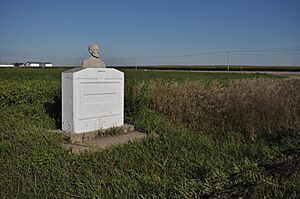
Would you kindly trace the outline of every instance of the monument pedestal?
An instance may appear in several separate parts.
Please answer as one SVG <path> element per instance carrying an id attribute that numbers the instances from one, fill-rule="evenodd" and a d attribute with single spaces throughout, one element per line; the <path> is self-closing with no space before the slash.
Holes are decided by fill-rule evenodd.
<path id="1" fill-rule="evenodd" d="M 122 126 L 124 122 L 124 74 L 116 69 L 106 68 L 75 68 L 62 73 L 62 130 L 73 134 L 95 131 L 101 129 L 105 129 L 118 126 Z"/>

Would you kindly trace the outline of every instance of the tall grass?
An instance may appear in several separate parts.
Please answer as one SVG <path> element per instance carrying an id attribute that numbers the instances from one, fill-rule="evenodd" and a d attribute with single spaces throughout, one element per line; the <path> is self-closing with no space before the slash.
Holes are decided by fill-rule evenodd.
<path id="1" fill-rule="evenodd" d="M 0 92 L 0 198 L 298 198 L 300 191 L 299 169 L 300 155 L 300 138 L 293 134 L 280 133 L 282 139 L 266 141 L 258 136 L 251 142 L 233 142 L 216 138 L 219 133 L 230 134 L 229 124 L 222 123 L 224 114 L 234 118 L 239 110 L 247 112 L 257 105 L 266 104 L 265 100 L 274 99 L 274 104 L 281 101 L 275 97 L 287 94 L 282 102 L 290 105 L 289 114 L 282 113 L 284 120 L 280 117 L 276 121 L 282 122 L 279 126 L 268 125 L 275 130 L 288 122 L 293 131 L 297 130 L 297 118 L 298 80 L 245 80 L 232 82 L 226 77 L 212 75 L 204 81 L 195 76 L 187 81 L 179 74 L 174 75 L 157 73 L 155 77 L 143 80 L 145 72 L 136 80 L 137 71 L 126 77 L 126 120 L 142 131 L 150 135 L 142 141 L 130 143 L 105 150 L 74 155 L 60 146 L 62 137 L 49 131 L 58 127 L 55 123 L 59 120 L 60 106 L 60 87 L 59 72 L 49 75 L 35 69 L 30 77 L 30 70 L 17 72 L 8 71 L 11 76 L 1 79 Z M 249 88 L 243 97 L 234 92 L 241 88 Z M 211 123 L 211 125 L 198 124 L 199 118 Z M 259 97 L 258 102 L 252 105 L 249 96 L 253 98 Z M 187 113 L 200 115 L 189 118 Z M 244 108 L 237 106 L 246 101 Z M 262 86 L 271 85 L 269 91 Z M 237 130 L 240 125 L 232 122 Z M 237 133 L 244 139 L 244 132 Z M 271 93 L 275 93 L 273 97 L 266 98 Z M 270 105 L 266 110 L 276 107 Z M 204 112 L 210 117 L 205 118 Z M 235 99 L 233 104 L 229 99 Z M 196 112 L 204 110 L 201 114 Z M 210 112 L 212 109 L 218 113 Z M 256 90 L 259 85 L 261 90 Z M 216 79 L 221 80 L 214 83 Z"/>
<path id="2" fill-rule="evenodd" d="M 207 85 L 197 81 L 174 82 L 163 84 L 158 81 L 137 84 L 129 91 L 133 100 L 133 104 L 145 103 L 164 115 L 172 121 L 185 126 L 195 132 L 207 134 L 212 134 L 218 137 L 222 136 L 234 138 L 244 142 L 254 141 L 261 138 L 272 139 L 279 139 L 287 134 L 299 134 L 300 130 L 300 79 L 247 79 L 235 81 L 228 85 L 217 83 L 211 85 Z"/>

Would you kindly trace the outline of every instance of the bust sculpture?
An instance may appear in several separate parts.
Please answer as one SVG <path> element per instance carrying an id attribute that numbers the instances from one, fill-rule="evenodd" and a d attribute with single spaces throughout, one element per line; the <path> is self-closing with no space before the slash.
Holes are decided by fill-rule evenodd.
<path id="1" fill-rule="evenodd" d="M 82 61 L 81 66 L 83 68 L 106 68 L 106 67 L 105 63 L 101 60 L 100 59 L 100 50 L 99 46 L 95 43 L 91 43 L 93 44 L 89 45 L 88 50 L 91 55 L 90 57 Z"/>

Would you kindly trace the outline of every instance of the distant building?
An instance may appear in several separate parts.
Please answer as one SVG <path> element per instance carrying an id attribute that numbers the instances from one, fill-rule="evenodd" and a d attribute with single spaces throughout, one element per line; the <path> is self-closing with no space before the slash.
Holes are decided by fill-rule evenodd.
<path id="1" fill-rule="evenodd" d="M 14 67 L 15 66 L 14 63 L 0 63 L 0 67 Z"/>
<path id="2" fill-rule="evenodd" d="M 26 62 L 24 65 L 24 66 L 29 67 L 51 67 L 54 65 L 52 63 L 48 62 Z"/>
<path id="3" fill-rule="evenodd" d="M 14 63 L 15 67 L 20 67 L 24 66 L 24 63 L 23 63 L 18 62 Z"/>

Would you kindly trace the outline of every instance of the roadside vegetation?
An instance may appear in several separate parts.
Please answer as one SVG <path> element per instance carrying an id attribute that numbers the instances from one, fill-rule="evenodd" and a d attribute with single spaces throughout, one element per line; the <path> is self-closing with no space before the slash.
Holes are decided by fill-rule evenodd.
<path id="1" fill-rule="evenodd" d="M 61 127 L 61 88 L 60 75 L 63 69 L 0 69 L 0 75 L 0 198 L 172 198 L 299 198 L 300 192 L 300 80 L 279 76 L 265 75 L 213 73 L 208 74 L 177 72 L 135 71 L 125 70 L 125 120 L 149 136 L 142 141 L 131 142 L 127 144 L 109 149 L 75 155 L 60 147 L 63 137 L 50 131 Z"/>

